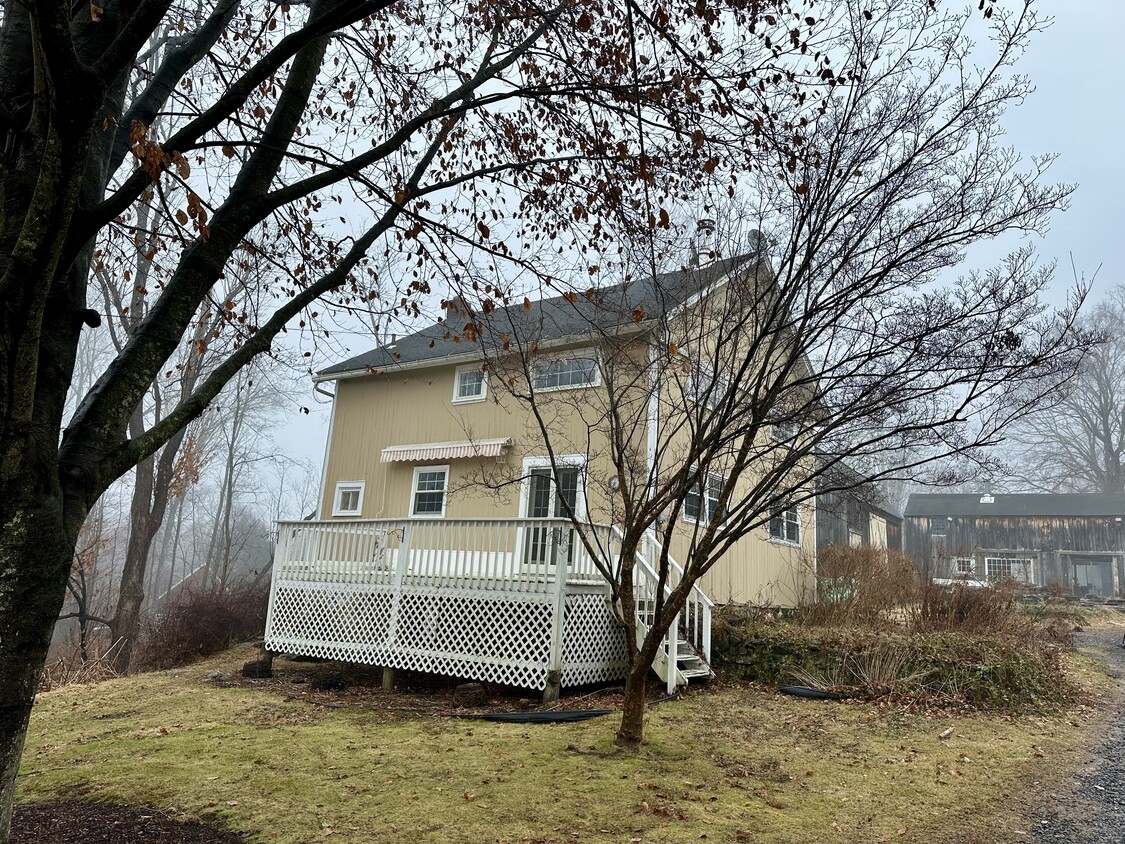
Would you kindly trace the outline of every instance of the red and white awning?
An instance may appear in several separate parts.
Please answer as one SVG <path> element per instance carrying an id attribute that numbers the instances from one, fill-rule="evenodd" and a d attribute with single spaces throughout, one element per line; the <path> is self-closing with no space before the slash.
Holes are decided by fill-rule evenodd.
<path id="1" fill-rule="evenodd" d="M 487 457 L 500 458 L 503 454 L 505 449 L 512 445 L 512 438 L 502 438 L 471 441 L 430 443 L 390 446 L 381 450 L 381 462 L 394 462 L 405 461 L 412 462 Z"/>

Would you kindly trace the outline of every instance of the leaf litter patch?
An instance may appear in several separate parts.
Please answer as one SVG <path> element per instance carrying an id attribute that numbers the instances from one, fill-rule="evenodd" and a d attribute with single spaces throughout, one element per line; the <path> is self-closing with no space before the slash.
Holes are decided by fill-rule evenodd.
<path id="1" fill-rule="evenodd" d="M 192 819 L 180 820 L 158 809 L 105 802 L 70 800 L 16 804 L 14 808 L 10 844 L 243 844 L 247 839 L 241 834 L 216 824 Z"/>

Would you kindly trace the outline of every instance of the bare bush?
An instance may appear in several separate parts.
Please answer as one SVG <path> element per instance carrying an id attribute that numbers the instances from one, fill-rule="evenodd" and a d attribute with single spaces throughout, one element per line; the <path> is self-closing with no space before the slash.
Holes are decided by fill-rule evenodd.
<path id="1" fill-rule="evenodd" d="M 801 618 L 811 624 L 858 624 L 874 626 L 894 625 L 901 617 L 901 608 L 914 600 L 917 594 L 917 582 L 915 570 L 909 558 L 900 553 L 887 551 L 871 546 L 850 547 L 830 546 L 819 553 L 816 565 L 817 595 L 815 600 L 802 608 Z"/>
<path id="2" fill-rule="evenodd" d="M 188 592 L 168 606 L 148 618 L 142 630 L 136 667 L 141 670 L 160 670 L 187 664 L 200 658 L 223 651 L 233 642 L 261 636 L 264 630 L 268 600 L 268 586 L 263 584 L 233 588 L 223 592 L 208 591 Z"/>

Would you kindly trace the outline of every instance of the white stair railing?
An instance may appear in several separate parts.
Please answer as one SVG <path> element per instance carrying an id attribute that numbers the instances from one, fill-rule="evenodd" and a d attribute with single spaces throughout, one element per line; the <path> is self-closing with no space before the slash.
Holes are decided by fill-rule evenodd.
<path id="1" fill-rule="evenodd" d="M 709 666 L 710 660 L 710 628 L 713 603 L 696 583 L 690 590 L 683 610 L 676 617 L 664 637 L 653 664 L 653 668 L 661 679 L 665 680 L 668 693 L 672 695 L 678 686 L 687 685 L 688 679 L 679 668 L 679 644 L 681 633 Z M 657 598 L 660 580 L 658 568 L 663 550 L 655 535 L 649 531 L 634 556 L 633 577 L 634 601 L 636 609 L 638 647 L 642 645 L 655 621 Z M 683 579 L 683 568 L 667 553 L 668 569 L 663 591 L 665 600 Z M 615 527 L 614 534 L 619 543 L 624 540 L 620 529 Z"/>

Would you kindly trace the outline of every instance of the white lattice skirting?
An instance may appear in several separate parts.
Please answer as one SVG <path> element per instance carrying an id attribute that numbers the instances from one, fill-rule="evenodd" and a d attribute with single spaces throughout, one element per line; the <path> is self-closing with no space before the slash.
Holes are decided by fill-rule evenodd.
<path id="1" fill-rule="evenodd" d="M 551 645 L 553 597 L 547 594 L 518 594 L 435 587 L 394 587 L 386 585 L 281 580 L 274 585 L 266 634 L 266 647 L 275 652 L 297 654 L 474 679 L 533 689 L 545 688 Z M 624 632 L 613 617 L 604 592 L 566 594 L 563 627 L 563 686 L 571 686 L 620 679 L 625 673 Z"/>

